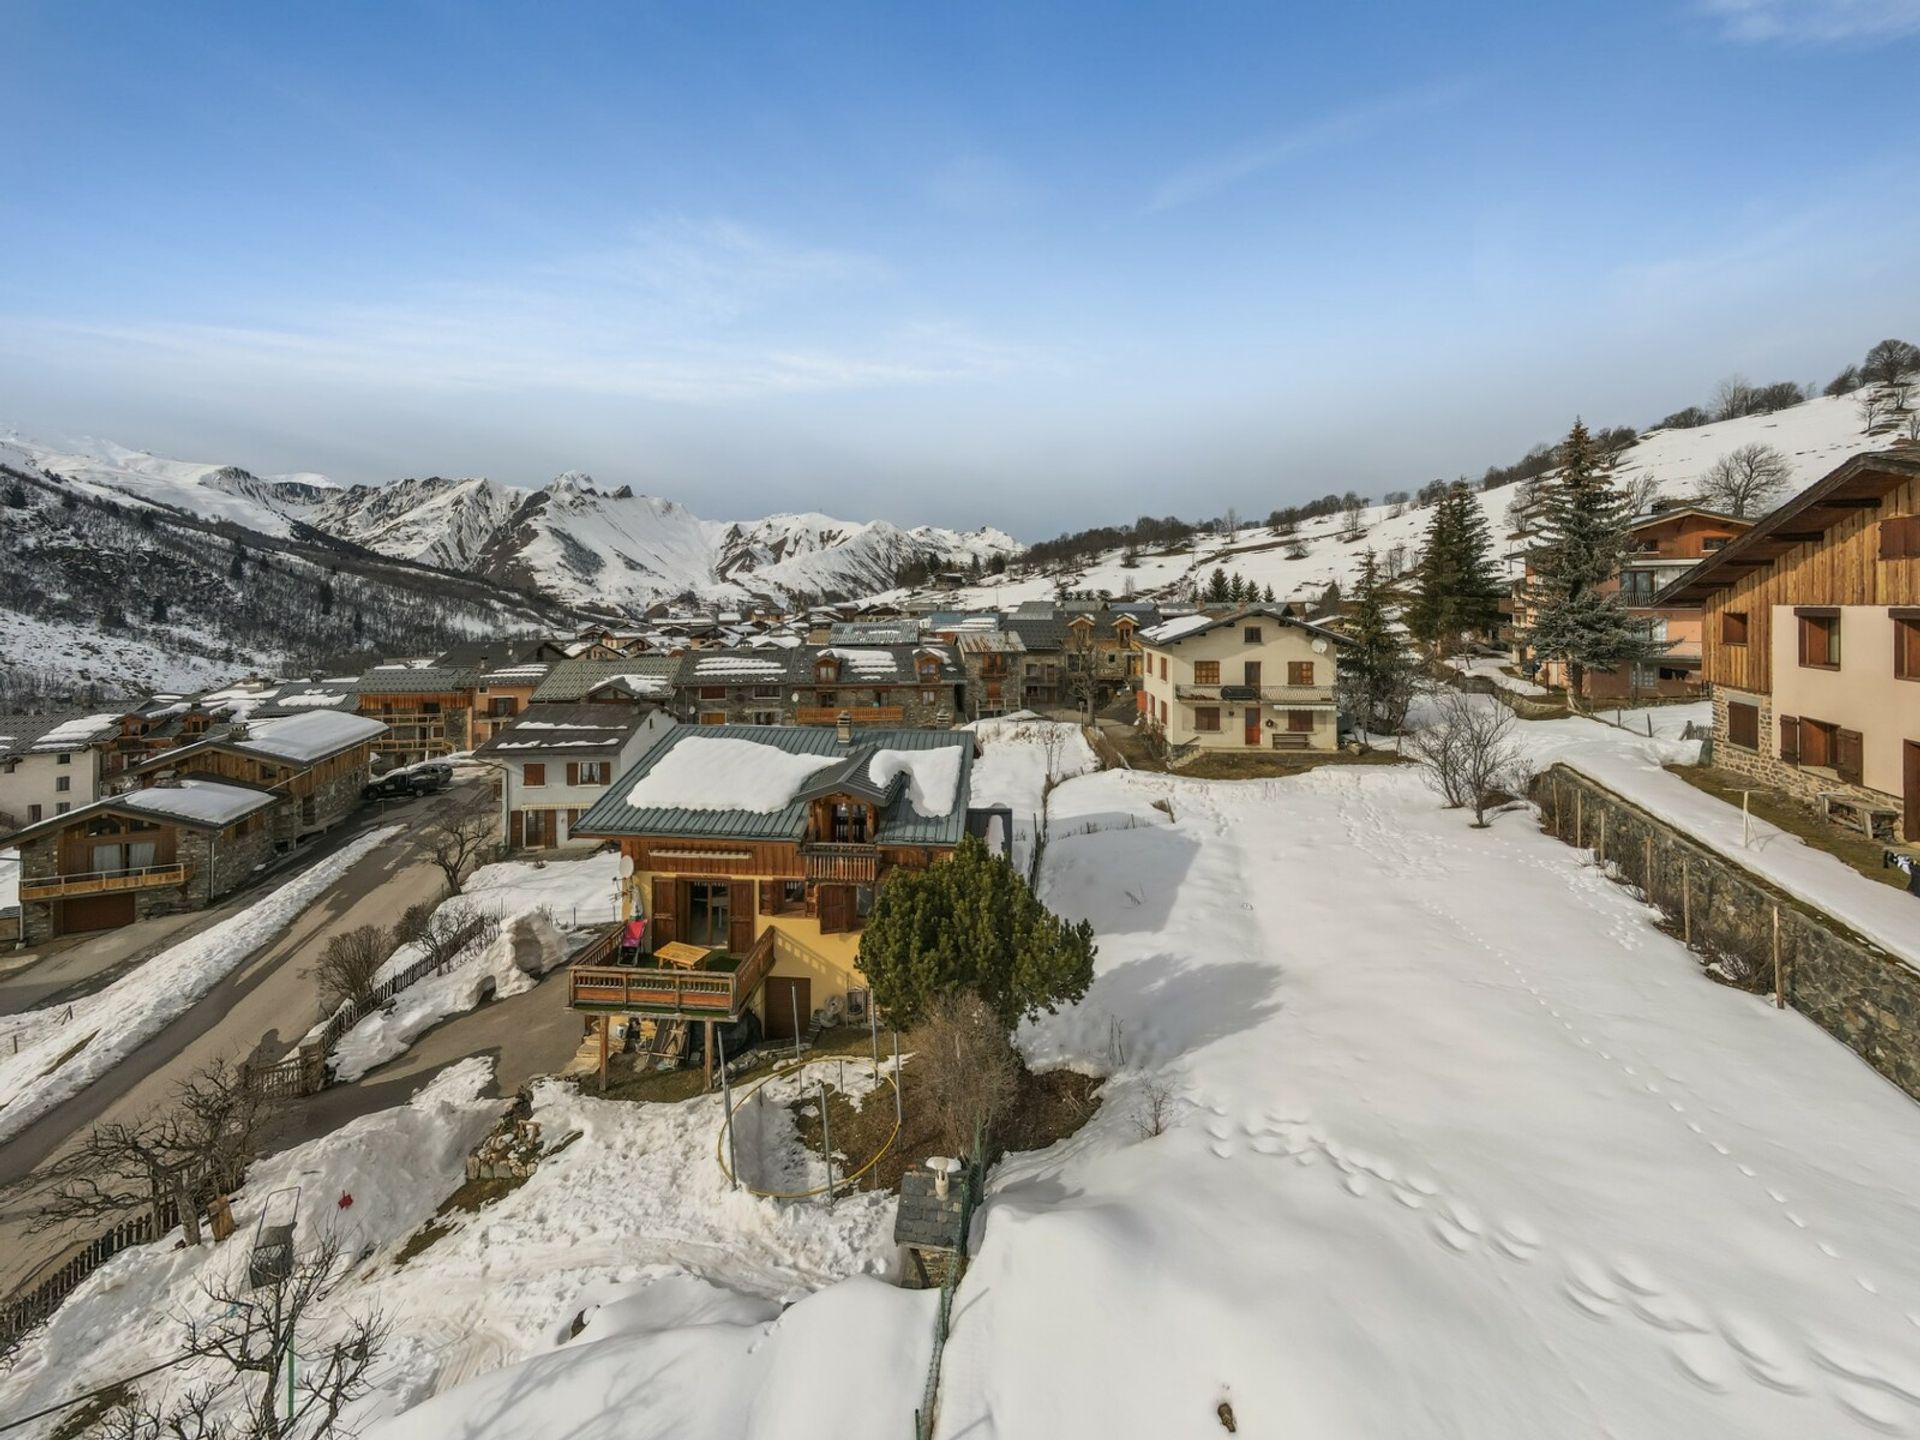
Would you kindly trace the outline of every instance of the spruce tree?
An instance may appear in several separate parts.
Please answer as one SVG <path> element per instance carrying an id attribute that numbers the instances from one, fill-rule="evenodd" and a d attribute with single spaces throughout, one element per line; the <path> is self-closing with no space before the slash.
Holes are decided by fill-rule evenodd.
<path id="1" fill-rule="evenodd" d="M 1240 603 L 1245 597 L 1245 584 L 1241 575 L 1236 570 L 1230 578 L 1228 590 L 1228 598 L 1233 603 Z"/>
<path id="2" fill-rule="evenodd" d="M 1577 420 L 1561 448 L 1561 468 L 1541 486 L 1536 538 L 1525 596 L 1534 616 L 1526 638 L 1539 659 L 1563 661 L 1567 668 L 1569 704 L 1577 707 L 1588 670 L 1608 670 L 1662 653 L 1666 646 L 1653 640 L 1646 625 L 1628 614 L 1617 593 L 1600 588 L 1616 576 L 1629 551 L 1630 500 L 1610 482 L 1599 452 L 1583 423 Z"/>
<path id="3" fill-rule="evenodd" d="M 1363 748 L 1367 743 L 1367 734 L 1376 724 L 1391 734 L 1399 729 L 1413 694 L 1414 668 L 1387 611 L 1387 589 L 1372 549 L 1365 551 L 1355 582 L 1347 632 L 1353 643 L 1341 647 L 1336 661 L 1346 707 L 1359 726 Z"/>
<path id="4" fill-rule="evenodd" d="M 1228 578 L 1223 568 L 1216 568 L 1208 580 L 1206 594 L 1207 602 L 1224 605 L 1230 598 L 1230 588 Z"/>
<path id="5" fill-rule="evenodd" d="M 1264 592 L 1262 598 L 1265 603 L 1271 605 L 1276 603 L 1276 594 L 1270 582 L 1264 588 Z"/>
<path id="6" fill-rule="evenodd" d="M 1435 503 L 1419 565 L 1415 566 L 1413 594 L 1404 618 L 1412 634 L 1444 657 L 1465 633 L 1489 633 L 1499 625 L 1499 602 L 1504 591 L 1492 554 L 1492 536 L 1481 507 L 1467 486 L 1458 482 L 1444 490 Z"/>

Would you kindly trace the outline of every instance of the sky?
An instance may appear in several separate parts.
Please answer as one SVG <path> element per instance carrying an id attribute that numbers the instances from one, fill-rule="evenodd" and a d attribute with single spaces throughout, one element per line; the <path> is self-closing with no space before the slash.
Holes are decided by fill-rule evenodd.
<path id="1" fill-rule="evenodd" d="M 1378 494 L 1511 460 L 1572 422 L 1645 424 L 1706 396 L 1723 375 L 1821 382 L 1887 334 L 1920 339 L 1920 0 L 1674 0 L 1586 3 L 834 4 L 142 3 L 0 0 L 7 79 L 0 130 L 0 424 L 37 437 L 95 436 L 181 458 L 376 483 L 406 475 L 477 474 L 528 486 L 575 468 L 727 520 L 789 510 L 1006 529 L 1026 539 L 1139 515 L 1249 513 L 1335 490 Z"/>

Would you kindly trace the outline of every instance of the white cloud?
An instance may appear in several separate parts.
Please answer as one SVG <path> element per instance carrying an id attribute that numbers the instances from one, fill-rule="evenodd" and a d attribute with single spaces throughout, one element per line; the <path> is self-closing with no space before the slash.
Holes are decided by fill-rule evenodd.
<path id="1" fill-rule="evenodd" d="M 1281 132 L 1270 134 L 1190 164 L 1161 181 L 1144 207 L 1149 214 L 1183 206 L 1300 158 L 1363 141 L 1402 122 L 1459 100 L 1470 88 L 1465 81 L 1456 79 L 1425 85 L 1372 103 L 1341 109 Z"/>
<path id="2" fill-rule="evenodd" d="M 1724 36 L 1739 42 L 1832 43 L 1888 41 L 1920 33 L 1920 0 L 1703 0 L 1705 12 L 1720 19 Z"/>

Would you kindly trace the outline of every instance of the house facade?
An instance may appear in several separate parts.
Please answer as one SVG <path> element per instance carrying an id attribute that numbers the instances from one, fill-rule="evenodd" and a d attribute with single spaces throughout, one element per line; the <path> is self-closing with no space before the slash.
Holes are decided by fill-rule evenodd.
<path id="1" fill-rule="evenodd" d="M 967 830 L 973 739 L 965 732 L 912 729 L 857 730 L 849 724 L 837 727 L 775 726 L 679 727 L 654 746 L 579 823 L 579 833 L 617 841 L 633 867 L 625 888 L 624 914 L 646 920 L 648 953 L 697 957 L 683 977 L 656 963 L 614 978 L 615 992 L 575 972 L 573 1002 L 578 1009 L 728 1021 L 752 1011 L 769 1037 L 784 1038 L 806 1028 L 816 1009 L 846 1009 L 865 997 L 858 942 L 876 888 L 895 869 L 921 869 L 950 857 Z"/>
<path id="2" fill-rule="evenodd" d="M 1669 598 L 1702 607 L 1704 671 L 1714 690 L 1714 765 L 1790 792 L 1873 835 L 1920 843 L 1920 446 L 1905 445 L 1853 457 L 1674 583 Z"/>
<path id="3" fill-rule="evenodd" d="M 1198 614 L 1165 621 L 1140 633 L 1141 685 L 1137 702 L 1141 719 L 1175 749 L 1333 751 L 1339 746 L 1336 649 L 1345 639 L 1329 629 L 1298 618 L 1282 607 L 1254 606 L 1218 615 Z"/>
<path id="4" fill-rule="evenodd" d="M 412 764 L 470 750 L 473 744 L 478 675 L 474 671 L 398 664 L 377 666 L 357 679 L 359 714 L 381 721 L 388 728 L 373 750 L 380 768 Z"/>
<path id="5" fill-rule="evenodd" d="M 48 819 L 0 839 L 0 844 L 16 847 L 20 858 L 21 940 L 33 946 L 62 935 L 114 928 L 152 917 L 205 907 L 233 891 L 274 854 L 274 839 L 268 818 L 282 798 L 251 786 L 196 778 L 130 791 Z"/>
<path id="6" fill-rule="evenodd" d="M 475 760 L 486 762 L 495 773 L 495 794 L 501 805 L 501 839 L 512 849 L 543 849 L 598 844 L 598 839 L 574 833 L 579 817 L 603 798 L 612 782 L 675 725 L 671 716 L 661 708 L 586 702 L 532 705 L 475 749 Z"/>
<path id="7" fill-rule="evenodd" d="M 123 763 L 118 745 L 127 716 L 116 713 L 0 717 L 0 829 L 18 828 L 86 806 L 105 793 Z"/>
<path id="8" fill-rule="evenodd" d="M 946 728 L 966 716 L 967 678 L 950 644 L 925 643 L 881 646 L 810 646 L 696 650 L 681 658 L 674 680 L 676 712 L 688 724 L 834 725 L 844 712 L 856 726 Z"/>

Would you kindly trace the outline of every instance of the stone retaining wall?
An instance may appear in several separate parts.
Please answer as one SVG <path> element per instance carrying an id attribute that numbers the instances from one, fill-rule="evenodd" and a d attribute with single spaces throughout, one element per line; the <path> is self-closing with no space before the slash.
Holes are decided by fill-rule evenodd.
<path id="1" fill-rule="evenodd" d="M 1920 971 L 1877 947 L 1835 918 L 1778 889 L 1745 868 L 1566 765 L 1556 765 L 1536 777 L 1533 794 L 1544 827 L 1568 843 L 1594 851 L 1618 881 L 1640 890 L 1719 974 L 1760 993 L 1773 995 L 1776 966 L 1784 1002 L 1814 1021 L 1910 1095 L 1920 1100 Z M 1914 918 L 1920 932 L 1920 900 L 1914 901 Z"/>

